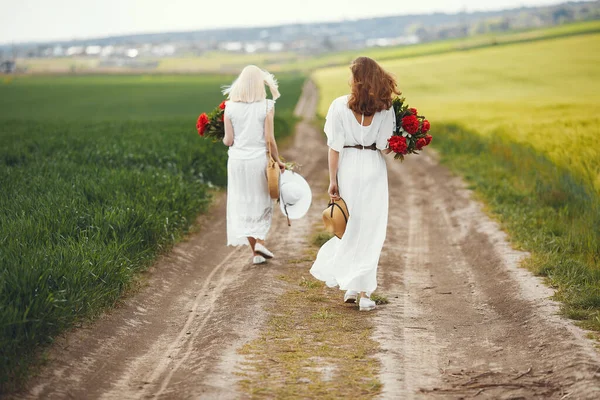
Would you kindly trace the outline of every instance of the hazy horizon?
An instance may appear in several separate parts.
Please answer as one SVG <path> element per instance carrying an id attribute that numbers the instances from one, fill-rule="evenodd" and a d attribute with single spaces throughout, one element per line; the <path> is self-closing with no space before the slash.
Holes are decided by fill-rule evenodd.
<path id="1" fill-rule="evenodd" d="M 181 0 L 169 0 L 167 9 L 164 2 L 137 0 L 106 0 L 101 4 L 86 5 L 77 0 L 58 0 L 49 2 L 42 0 L 23 0 L 4 7 L 5 11 L 0 18 L 0 44 L 78 40 L 124 35 L 184 31 L 269 26 L 299 23 L 330 22 L 397 15 L 424 14 L 439 12 L 448 13 L 486 11 L 560 4 L 566 1 L 546 0 L 489 0 L 483 5 L 480 0 L 447 1 L 441 0 L 422 0 L 418 2 L 403 4 L 397 0 L 381 0 L 365 9 L 363 0 L 335 0 L 331 1 L 307 0 L 301 3 L 276 2 L 265 0 L 256 0 L 251 3 L 243 0 L 229 0 L 227 9 L 236 12 L 221 13 L 213 7 L 206 11 L 205 1 Z M 317 9 L 320 16 L 315 17 Z"/>

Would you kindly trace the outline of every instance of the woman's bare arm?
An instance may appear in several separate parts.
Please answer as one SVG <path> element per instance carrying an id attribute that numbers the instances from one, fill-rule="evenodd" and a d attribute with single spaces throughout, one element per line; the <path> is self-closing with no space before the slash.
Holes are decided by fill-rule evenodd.
<path id="1" fill-rule="evenodd" d="M 270 145 L 271 154 L 274 160 L 278 162 L 279 166 L 282 171 L 285 169 L 285 165 L 281 161 L 279 157 L 278 149 L 275 138 L 274 133 L 274 108 L 268 112 L 264 122 L 265 139 L 269 147 Z"/>
<path id="2" fill-rule="evenodd" d="M 225 130 L 225 134 L 223 139 L 223 143 L 227 146 L 232 146 L 234 142 L 234 136 L 233 127 L 230 119 L 226 116 L 225 115 L 224 124 Z"/>
<path id="3" fill-rule="evenodd" d="M 337 180 L 337 175 L 339 163 L 339 159 L 340 153 L 336 151 L 329 147 L 328 157 L 329 171 L 330 183 L 328 191 L 329 196 L 334 200 L 338 200 L 340 198 L 339 194 L 339 190 Z"/>
<path id="4" fill-rule="evenodd" d="M 393 151 L 389 148 L 386 149 L 381 151 L 382 153 L 386 155 L 392 152 Z"/>

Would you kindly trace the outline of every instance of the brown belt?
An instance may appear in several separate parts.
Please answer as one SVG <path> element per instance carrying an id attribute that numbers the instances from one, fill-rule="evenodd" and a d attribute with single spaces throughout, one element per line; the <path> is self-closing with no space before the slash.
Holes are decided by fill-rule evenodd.
<path id="1" fill-rule="evenodd" d="M 358 145 L 348 146 L 344 146 L 344 148 L 349 148 L 364 149 L 373 150 L 377 150 L 376 145 L 374 142 L 372 145 L 368 146 Z"/>

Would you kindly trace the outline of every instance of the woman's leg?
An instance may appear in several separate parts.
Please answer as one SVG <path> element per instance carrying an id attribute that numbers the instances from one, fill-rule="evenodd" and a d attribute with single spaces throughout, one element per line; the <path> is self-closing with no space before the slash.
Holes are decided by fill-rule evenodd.
<path id="1" fill-rule="evenodd" d="M 370 297 L 366 295 L 366 292 L 360 292 L 360 297 L 363 298 L 368 298 Z"/>
<path id="2" fill-rule="evenodd" d="M 257 241 L 258 240 L 252 237 L 247 237 L 248 240 L 252 251 L 253 255 L 257 255 L 257 253 L 255 251 L 255 246 Z"/>

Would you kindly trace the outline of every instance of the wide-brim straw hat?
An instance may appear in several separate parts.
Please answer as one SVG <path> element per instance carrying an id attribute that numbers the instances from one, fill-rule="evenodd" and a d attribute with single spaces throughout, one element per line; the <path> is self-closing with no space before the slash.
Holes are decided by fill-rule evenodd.
<path id="1" fill-rule="evenodd" d="M 299 174 L 292 171 L 286 170 L 281 174 L 280 181 L 280 207 L 285 216 L 286 212 L 286 207 L 289 219 L 298 219 L 303 217 L 307 212 L 312 202 L 312 191 L 307 181 Z"/>
<path id="2" fill-rule="evenodd" d="M 341 197 L 340 199 L 331 201 L 328 207 L 324 210 L 322 215 L 326 230 L 337 237 L 341 239 L 345 231 L 349 216 L 349 212 L 345 201 Z"/>

